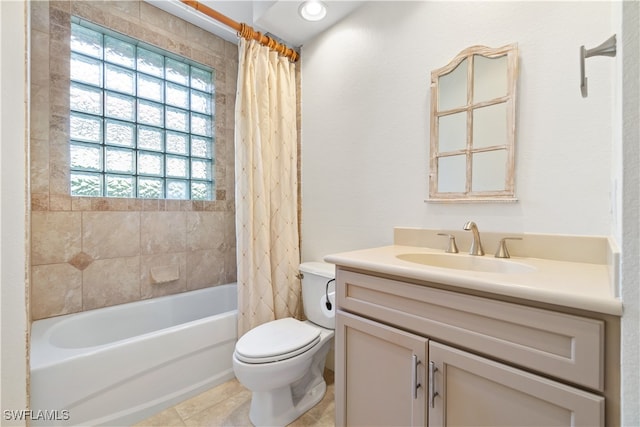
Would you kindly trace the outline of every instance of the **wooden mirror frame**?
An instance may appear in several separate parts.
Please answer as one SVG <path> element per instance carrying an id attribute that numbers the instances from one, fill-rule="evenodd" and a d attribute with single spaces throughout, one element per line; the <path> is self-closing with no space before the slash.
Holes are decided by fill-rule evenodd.
<path id="1" fill-rule="evenodd" d="M 465 202 L 516 201 L 514 184 L 515 176 L 515 139 L 516 127 L 515 118 L 518 65 L 518 44 L 510 44 L 499 48 L 491 48 L 484 46 L 472 46 L 462 51 L 446 66 L 431 72 L 430 158 L 429 189 L 429 202 Z M 490 58 L 507 57 L 506 95 L 474 103 L 474 55 Z M 506 144 L 501 144 L 477 147 L 473 146 L 473 114 L 476 109 L 505 103 L 506 109 Z M 472 187 L 473 167 L 473 154 L 504 150 L 506 155 L 504 188 L 492 190 L 474 191 Z M 466 104 L 447 109 L 439 110 L 439 79 L 446 76 L 453 71 L 465 60 L 467 61 L 466 96 Z M 439 151 L 439 118 L 458 113 L 466 113 L 466 146 L 458 150 L 443 152 Z M 439 191 L 439 175 L 438 168 L 439 158 L 454 156 L 465 156 L 466 162 L 465 191 Z"/>

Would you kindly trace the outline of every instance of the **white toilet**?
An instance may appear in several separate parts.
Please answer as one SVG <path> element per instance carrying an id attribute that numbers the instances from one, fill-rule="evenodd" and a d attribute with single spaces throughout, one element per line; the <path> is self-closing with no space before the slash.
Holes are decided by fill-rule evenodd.
<path id="1" fill-rule="evenodd" d="M 292 318 L 279 319 L 261 325 L 244 334 L 236 343 L 233 359 L 233 368 L 238 381 L 252 392 L 250 411 L 250 419 L 255 426 L 285 426 L 303 414 L 319 402 L 325 394 L 326 386 L 323 376 L 325 361 L 334 335 L 335 323 L 335 286 L 332 280 L 335 276 L 335 267 L 331 264 L 319 262 L 301 263 L 299 268 L 302 275 L 302 300 L 305 314 L 308 320 L 302 321 Z M 329 309 L 326 304 L 328 295 L 331 304 Z"/>

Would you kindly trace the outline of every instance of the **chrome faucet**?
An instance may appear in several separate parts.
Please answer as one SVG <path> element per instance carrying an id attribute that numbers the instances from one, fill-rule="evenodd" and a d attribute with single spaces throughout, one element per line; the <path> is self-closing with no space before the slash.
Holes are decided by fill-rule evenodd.
<path id="1" fill-rule="evenodd" d="M 463 229 L 469 231 L 469 230 L 473 233 L 473 238 L 470 249 L 469 254 L 472 255 L 484 256 L 484 250 L 483 250 L 477 225 L 473 221 L 469 221 L 464 224 Z"/>

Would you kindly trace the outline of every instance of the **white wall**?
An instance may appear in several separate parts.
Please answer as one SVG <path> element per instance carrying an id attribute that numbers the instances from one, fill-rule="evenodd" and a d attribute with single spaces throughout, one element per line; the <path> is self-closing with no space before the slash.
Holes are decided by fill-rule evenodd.
<path id="1" fill-rule="evenodd" d="M 302 117 L 303 259 L 320 259 L 328 253 L 391 243 L 393 226 L 415 226 L 461 230 L 464 221 L 474 219 L 482 231 L 528 232 L 612 235 L 613 217 L 610 193 L 615 183 L 612 177 L 612 107 L 615 91 L 615 59 L 604 57 L 587 59 L 586 70 L 589 81 L 589 98 L 582 98 L 579 89 L 579 46 L 594 47 L 616 32 L 612 24 L 612 7 L 610 2 L 423 2 L 370 1 L 343 21 L 302 48 Z M 515 42 L 519 44 L 520 58 L 516 154 L 516 194 L 520 202 L 511 204 L 473 204 L 445 205 L 424 202 L 428 195 L 429 93 L 430 71 L 448 63 L 461 49 L 478 44 L 496 47 Z"/>
<path id="2" fill-rule="evenodd" d="M 0 63 L 0 233 L 2 239 L 0 251 L 0 286 L 1 342 L 0 391 L 2 411 L 0 425 L 25 425 L 25 419 L 14 419 L 5 416 L 4 410 L 23 410 L 27 408 L 27 351 L 26 334 L 27 328 L 26 291 L 26 182 L 27 98 L 26 89 L 27 69 L 25 36 L 27 27 L 25 1 L 0 1 L 0 51 L 2 59 Z"/>
<path id="3" fill-rule="evenodd" d="M 640 2 L 626 1 L 622 7 L 622 37 L 620 41 L 623 59 L 621 66 L 624 90 L 621 97 L 622 121 L 622 212 L 621 242 L 622 254 L 622 284 L 621 295 L 624 306 L 624 314 L 622 320 L 622 408 L 623 414 L 622 425 L 627 426 L 640 425 L 640 339 L 640 123 L 638 119 L 640 115 Z"/>
<path id="4" fill-rule="evenodd" d="M 640 79 L 639 2 L 481 1 L 371 2 L 302 49 L 302 180 L 303 196 L 302 255 L 305 260 L 319 259 L 329 253 L 392 243 L 393 226 L 415 226 L 460 230 L 465 220 L 474 219 L 482 230 L 615 236 L 623 251 L 621 294 L 625 312 L 622 325 L 622 425 L 640 424 L 639 381 L 640 349 L 640 235 L 640 162 L 639 83 Z M 516 193 L 520 200 L 517 204 L 441 205 L 423 203 L 428 193 L 429 89 L 430 71 L 449 62 L 460 50 L 477 43 L 495 47 L 517 41 L 520 51 L 519 101 L 516 158 Z M 593 48 L 617 32 L 619 55 L 615 58 L 599 57 L 587 59 L 588 98 L 582 98 L 579 89 L 579 46 Z"/>

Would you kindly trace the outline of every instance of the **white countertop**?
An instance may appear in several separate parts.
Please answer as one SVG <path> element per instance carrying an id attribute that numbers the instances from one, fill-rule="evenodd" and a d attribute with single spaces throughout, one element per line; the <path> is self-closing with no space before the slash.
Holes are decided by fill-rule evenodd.
<path id="1" fill-rule="evenodd" d="M 622 314 L 622 304 L 613 291 L 609 265 L 600 263 L 574 262 L 512 256 L 510 260 L 495 259 L 492 253 L 483 257 L 494 259 L 498 262 L 516 262 L 533 266 L 535 270 L 522 273 L 500 273 L 472 271 L 438 267 L 401 260 L 395 256 L 403 254 L 428 253 L 444 254 L 443 250 L 417 246 L 391 245 L 387 246 L 328 255 L 323 259 L 327 262 L 342 266 L 409 279 L 433 282 L 460 288 L 546 303 L 618 316 Z M 469 255 L 465 253 L 449 255 L 464 257 Z"/>

